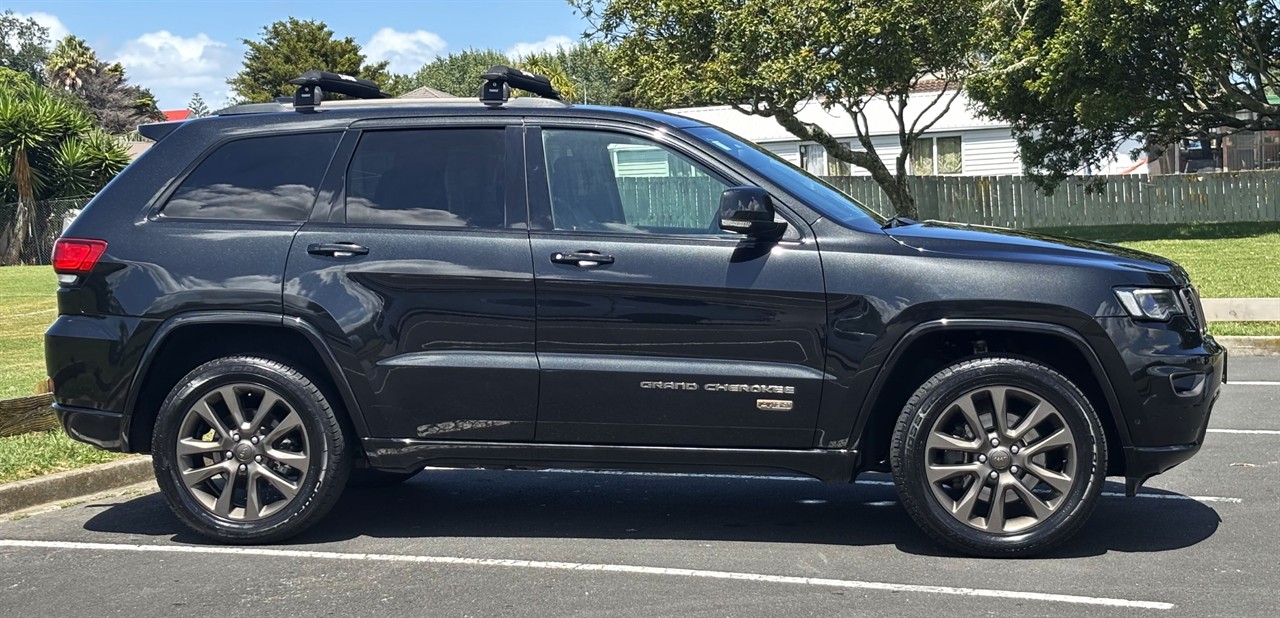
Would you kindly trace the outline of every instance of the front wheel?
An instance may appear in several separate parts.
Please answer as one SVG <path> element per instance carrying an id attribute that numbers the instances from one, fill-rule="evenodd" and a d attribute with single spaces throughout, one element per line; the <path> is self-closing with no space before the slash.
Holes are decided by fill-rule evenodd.
<path id="1" fill-rule="evenodd" d="M 925 532 L 940 542 L 967 554 L 996 557 L 1020 556 L 1045 551 L 1065 541 L 1082 526 L 1099 501 L 1106 470 L 1106 441 L 1092 404 L 1070 380 L 1047 366 L 1015 358 L 987 358 L 962 362 L 942 370 L 920 386 L 904 407 L 892 439 L 891 464 L 897 490 L 909 514 Z"/>
<path id="2" fill-rule="evenodd" d="M 280 362 L 256 357 L 229 357 L 207 362 L 186 375 L 170 393 L 159 411 L 151 450 L 158 483 L 171 510 L 191 529 L 215 540 L 237 543 L 267 543 L 290 537 L 313 525 L 334 505 L 343 490 L 350 467 L 350 456 L 338 418 L 321 390 L 302 373 Z"/>

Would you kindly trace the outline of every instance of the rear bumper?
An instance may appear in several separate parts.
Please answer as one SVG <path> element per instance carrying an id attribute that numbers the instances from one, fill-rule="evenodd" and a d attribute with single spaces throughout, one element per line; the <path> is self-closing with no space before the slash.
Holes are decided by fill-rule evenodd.
<path id="1" fill-rule="evenodd" d="M 55 404 L 53 406 L 56 416 L 66 432 L 72 438 L 110 451 L 125 452 L 128 446 L 123 433 L 123 417 L 121 413 Z"/>

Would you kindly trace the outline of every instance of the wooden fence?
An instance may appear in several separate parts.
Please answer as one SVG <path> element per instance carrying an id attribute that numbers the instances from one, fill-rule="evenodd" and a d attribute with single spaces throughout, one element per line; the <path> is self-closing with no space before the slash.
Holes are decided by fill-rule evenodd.
<path id="1" fill-rule="evenodd" d="M 1076 177 L 1063 182 L 1051 195 L 1043 195 L 1030 181 L 1018 176 L 949 176 L 911 177 L 908 182 L 923 218 L 1014 228 L 1207 222 L 1280 221 L 1280 171 L 1243 171 L 1218 173 L 1150 176 L 1143 175 L 1105 176 L 1100 187 L 1089 186 L 1100 178 Z M 892 206 L 879 186 L 868 177 L 830 177 L 826 180 L 861 203 L 884 214 L 892 214 Z"/>

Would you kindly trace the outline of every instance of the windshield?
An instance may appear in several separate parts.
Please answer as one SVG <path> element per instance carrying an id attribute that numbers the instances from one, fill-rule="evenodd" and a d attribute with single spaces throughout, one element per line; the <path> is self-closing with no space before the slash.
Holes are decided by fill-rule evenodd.
<path id="1" fill-rule="evenodd" d="M 829 218 L 846 225 L 862 222 L 873 222 L 877 225 L 885 224 L 886 219 L 820 179 L 791 164 L 770 151 L 714 127 L 702 126 L 685 130 L 691 135 L 730 155 Z"/>

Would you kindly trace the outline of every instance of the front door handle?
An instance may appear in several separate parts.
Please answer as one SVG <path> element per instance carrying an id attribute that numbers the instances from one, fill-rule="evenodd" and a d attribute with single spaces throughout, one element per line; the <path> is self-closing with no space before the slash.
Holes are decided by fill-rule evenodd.
<path id="1" fill-rule="evenodd" d="M 308 246 L 308 253 L 312 255 L 323 256 L 338 258 L 350 258 L 359 255 L 365 255 L 369 253 L 369 249 L 353 243 L 345 242 L 338 243 L 313 243 Z"/>
<path id="2" fill-rule="evenodd" d="M 584 268 L 589 268 L 614 263 L 613 256 L 605 255 L 596 251 L 588 250 L 582 250 L 573 252 L 559 252 L 552 254 L 550 259 L 553 263 L 573 265 Z"/>

